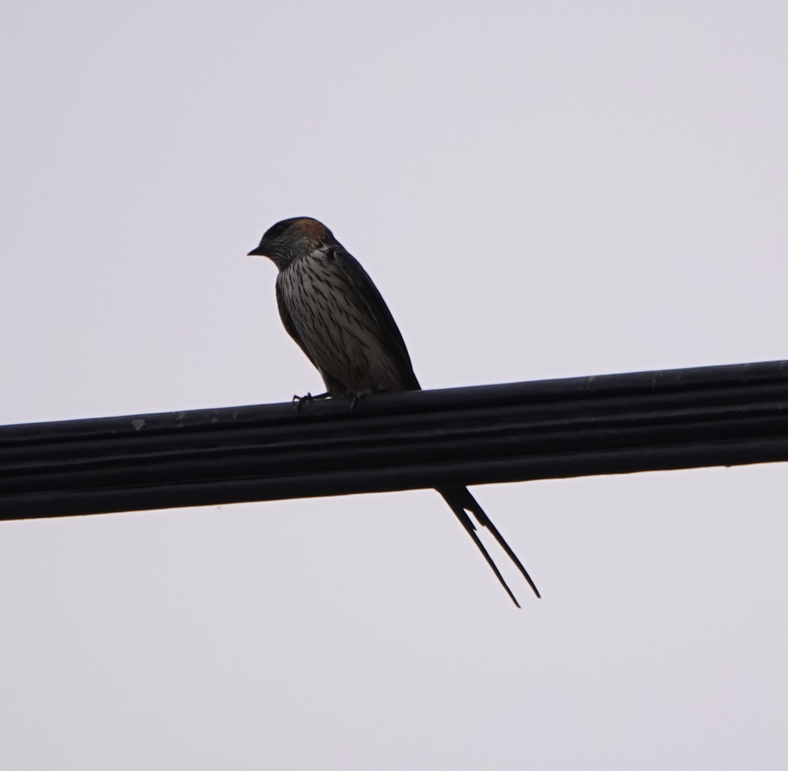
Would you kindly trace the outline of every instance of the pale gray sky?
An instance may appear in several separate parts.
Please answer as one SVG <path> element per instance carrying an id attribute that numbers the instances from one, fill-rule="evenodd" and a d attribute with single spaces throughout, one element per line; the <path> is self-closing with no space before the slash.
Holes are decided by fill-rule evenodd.
<path id="1" fill-rule="evenodd" d="M 281 401 L 321 386 L 318 375 L 281 328 L 274 303 L 274 265 L 244 256 L 278 218 L 304 214 L 322 219 L 374 277 L 403 331 L 421 382 L 428 388 L 786 358 L 788 211 L 788 6 L 783 2 L 403 2 L 388 7 L 367 3 L 6 2 L 0 12 L 3 259 L 0 263 L 0 424 Z M 788 760 L 787 465 L 475 487 L 475 493 L 528 567 L 544 597 L 540 602 L 510 573 L 524 609 L 516 611 L 442 501 L 431 491 L 0 524 L 0 765 L 26 770 L 398 769 L 784 769 Z"/>

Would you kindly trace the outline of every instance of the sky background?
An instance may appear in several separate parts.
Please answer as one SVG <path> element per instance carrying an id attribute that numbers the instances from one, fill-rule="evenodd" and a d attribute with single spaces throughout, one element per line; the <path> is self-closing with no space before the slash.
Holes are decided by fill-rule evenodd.
<path id="1" fill-rule="evenodd" d="M 0 195 L 4 254 L 0 266 L 0 424 L 278 402 L 321 388 L 320 378 L 282 328 L 275 308 L 273 263 L 245 256 L 272 223 L 297 214 L 321 218 L 373 276 L 399 324 L 425 389 L 787 358 L 788 285 L 788 6 L 783 2 L 435 2 L 66 2 L 7 0 L 0 10 Z M 441 499 L 431 491 L 0 523 L 0 761 L 5 769 L 26 770 L 303 769 L 781 769 L 788 763 L 787 465 L 776 464 L 478 487 L 473 490 L 534 577 L 544 599 L 507 571 L 524 608 L 517 612 Z"/>

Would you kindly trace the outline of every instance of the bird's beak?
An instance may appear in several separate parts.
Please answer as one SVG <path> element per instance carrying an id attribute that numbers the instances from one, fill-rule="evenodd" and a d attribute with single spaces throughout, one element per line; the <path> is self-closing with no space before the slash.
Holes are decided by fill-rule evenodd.
<path id="1" fill-rule="evenodd" d="M 267 256 L 263 250 L 262 251 L 262 246 L 258 246 L 257 248 L 249 252 L 247 256 Z"/>

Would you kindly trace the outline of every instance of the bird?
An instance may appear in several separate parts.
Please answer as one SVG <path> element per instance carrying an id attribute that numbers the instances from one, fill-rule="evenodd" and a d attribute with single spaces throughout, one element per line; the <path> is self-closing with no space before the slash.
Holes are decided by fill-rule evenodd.
<path id="1" fill-rule="evenodd" d="M 271 260 L 278 270 L 275 289 L 279 313 L 285 329 L 320 373 L 327 392 L 315 398 L 351 398 L 353 403 L 366 394 L 421 390 L 402 335 L 381 294 L 363 267 L 339 242 L 324 224 L 310 217 L 303 216 L 286 219 L 276 223 L 265 232 L 258 247 L 249 252 L 249 256 L 262 256 Z M 488 529 L 518 569 L 538 598 L 540 594 L 526 569 L 482 508 L 465 486 L 437 488 L 470 536 L 514 604 L 521 607 L 478 535 L 476 526 L 468 514 L 472 514 L 480 525 Z"/>

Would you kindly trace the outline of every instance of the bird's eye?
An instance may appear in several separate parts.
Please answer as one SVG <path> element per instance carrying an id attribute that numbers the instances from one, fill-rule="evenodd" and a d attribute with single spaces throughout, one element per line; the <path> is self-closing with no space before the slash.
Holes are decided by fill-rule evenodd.
<path id="1" fill-rule="evenodd" d="M 272 226 L 264 235 L 263 239 L 275 239 L 282 235 L 291 225 L 295 221 L 292 219 L 281 221 Z"/>

